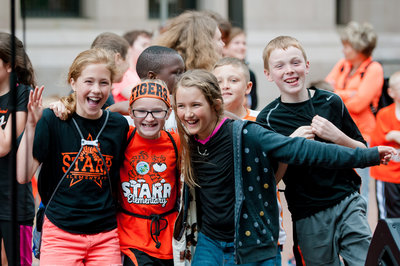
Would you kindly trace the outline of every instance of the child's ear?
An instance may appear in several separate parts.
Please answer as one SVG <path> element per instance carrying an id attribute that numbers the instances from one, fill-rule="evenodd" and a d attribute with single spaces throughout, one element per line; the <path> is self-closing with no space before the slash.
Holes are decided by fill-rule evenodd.
<path id="1" fill-rule="evenodd" d="M 395 98 L 395 95 L 392 88 L 390 87 L 388 87 L 387 92 L 389 96 L 393 99 Z"/>
<path id="2" fill-rule="evenodd" d="M 214 108 L 216 112 L 220 110 L 221 108 L 223 103 L 221 99 L 216 99 L 214 106 Z"/>
<path id="3" fill-rule="evenodd" d="M 11 73 L 12 71 L 11 64 L 6 64 L 5 66 L 7 73 Z"/>
<path id="4" fill-rule="evenodd" d="M 157 74 L 152 71 L 148 71 L 147 74 L 147 78 L 150 79 L 157 79 Z"/>
<path id="5" fill-rule="evenodd" d="M 273 80 L 271 76 L 269 71 L 266 69 L 264 69 L 264 74 L 266 77 L 268 81 L 273 82 Z"/>
<path id="6" fill-rule="evenodd" d="M 306 61 L 306 65 L 305 63 L 306 67 L 306 74 L 308 74 L 310 69 L 310 65 L 309 61 Z"/>
<path id="7" fill-rule="evenodd" d="M 75 83 L 74 79 L 72 77 L 70 80 L 70 84 L 73 91 L 76 92 Z"/>
<path id="8" fill-rule="evenodd" d="M 249 93 L 251 92 L 253 83 L 250 81 L 248 82 L 247 83 L 245 93 L 245 95 L 251 94 Z"/>
<path id="9" fill-rule="evenodd" d="M 170 107 L 167 112 L 167 114 L 165 118 L 165 120 L 168 120 L 172 110 Z"/>
<path id="10" fill-rule="evenodd" d="M 131 118 L 132 119 L 134 119 L 132 108 L 130 105 L 128 109 L 129 115 Z"/>

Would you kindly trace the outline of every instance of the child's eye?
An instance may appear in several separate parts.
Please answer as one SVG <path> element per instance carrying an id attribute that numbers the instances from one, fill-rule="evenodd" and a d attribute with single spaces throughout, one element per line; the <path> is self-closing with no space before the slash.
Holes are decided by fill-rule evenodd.
<path id="1" fill-rule="evenodd" d="M 91 83 L 93 82 L 90 80 L 85 80 L 84 83 L 92 84 Z"/>
<path id="2" fill-rule="evenodd" d="M 282 68 L 283 65 L 279 64 L 280 65 L 275 65 L 275 68 L 279 68 L 277 69 Z"/>
<path id="3" fill-rule="evenodd" d="M 109 82 L 105 81 L 100 83 L 103 85 L 108 86 L 109 84 Z"/>

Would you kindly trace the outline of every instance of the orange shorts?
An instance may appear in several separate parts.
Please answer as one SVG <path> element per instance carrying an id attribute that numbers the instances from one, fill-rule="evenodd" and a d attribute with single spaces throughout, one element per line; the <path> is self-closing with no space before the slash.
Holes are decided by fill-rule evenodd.
<path id="1" fill-rule="evenodd" d="M 120 248 L 117 229 L 96 234 L 75 234 L 67 232 L 59 228 L 52 223 L 45 216 L 43 225 L 40 261 L 40 265 L 91 265 L 95 266 L 102 265 L 122 265 Z"/>

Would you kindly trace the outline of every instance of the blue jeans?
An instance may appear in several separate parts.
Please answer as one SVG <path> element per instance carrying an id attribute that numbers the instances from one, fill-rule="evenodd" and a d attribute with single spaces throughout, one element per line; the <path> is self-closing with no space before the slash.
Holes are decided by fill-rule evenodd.
<path id="1" fill-rule="evenodd" d="M 234 242 L 226 242 L 214 240 L 200 232 L 198 235 L 198 240 L 195 252 L 191 266 L 210 266 L 225 265 L 235 265 L 234 260 Z M 260 262 L 255 263 L 243 264 L 241 265 L 252 266 L 281 266 L 281 258 L 280 251 L 278 248 L 278 252 L 276 257 Z"/>

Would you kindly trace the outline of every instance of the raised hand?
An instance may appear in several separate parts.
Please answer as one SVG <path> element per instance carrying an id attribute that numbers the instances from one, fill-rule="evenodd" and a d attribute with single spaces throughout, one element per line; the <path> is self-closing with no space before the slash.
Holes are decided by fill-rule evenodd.
<path id="1" fill-rule="evenodd" d="M 43 111 L 42 100 L 42 95 L 44 87 L 44 86 L 39 87 L 35 87 L 34 91 L 30 91 L 29 97 L 28 108 L 28 113 L 27 124 L 32 125 L 30 126 L 35 126 L 42 116 Z"/>

